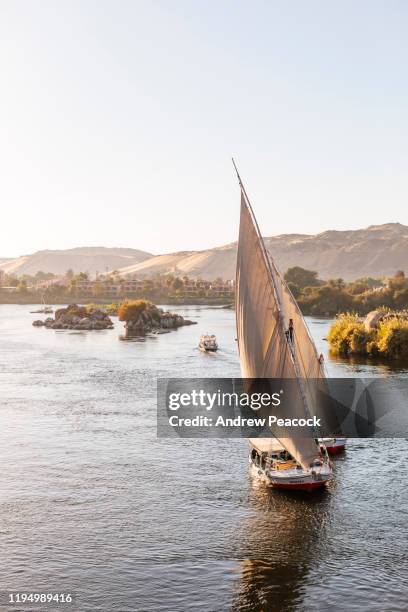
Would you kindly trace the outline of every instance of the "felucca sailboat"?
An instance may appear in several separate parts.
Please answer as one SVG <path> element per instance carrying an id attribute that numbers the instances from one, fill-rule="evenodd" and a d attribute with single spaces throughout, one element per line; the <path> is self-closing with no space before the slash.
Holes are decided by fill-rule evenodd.
<path id="1" fill-rule="evenodd" d="M 244 187 L 234 162 L 241 190 L 241 207 L 236 276 L 236 310 L 237 336 L 242 376 L 249 379 L 271 378 L 295 379 L 295 401 L 291 409 L 291 417 L 308 418 L 314 411 L 314 405 L 317 401 L 315 380 L 325 377 L 324 369 L 303 317 L 297 304 L 266 248 Z M 273 487 L 311 490 L 325 485 L 332 477 L 332 467 L 325 447 L 312 431 L 310 437 L 260 438 L 250 439 L 250 463 L 252 471 Z"/>

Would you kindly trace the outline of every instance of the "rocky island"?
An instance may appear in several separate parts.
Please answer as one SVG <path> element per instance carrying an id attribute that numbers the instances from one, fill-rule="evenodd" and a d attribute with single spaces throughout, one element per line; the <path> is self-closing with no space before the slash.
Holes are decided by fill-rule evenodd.
<path id="1" fill-rule="evenodd" d="M 139 335 L 151 332 L 167 331 L 187 325 L 195 324 L 195 322 L 186 319 L 182 316 L 176 313 L 165 311 L 147 300 L 138 300 L 134 301 L 126 301 L 119 307 L 118 312 L 119 320 L 125 322 L 126 335 Z"/>
<path id="2" fill-rule="evenodd" d="M 89 308 L 72 304 L 67 307 L 56 310 L 54 317 L 56 318 L 49 317 L 44 320 L 34 320 L 33 325 L 38 327 L 43 326 L 52 329 L 62 330 L 63 329 L 86 330 L 100 330 L 113 328 L 113 322 L 104 310 L 95 308 Z"/>
<path id="3" fill-rule="evenodd" d="M 125 337 L 135 335 L 142 335 L 152 332 L 156 333 L 173 330 L 183 326 L 195 324 L 195 322 L 186 319 L 179 314 L 165 311 L 147 300 L 138 300 L 134 301 L 126 301 L 119 305 L 115 313 L 110 312 L 111 316 L 117 315 L 120 321 L 125 322 Z M 33 320 L 33 326 L 61 330 L 65 329 L 82 330 L 100 330 L 113 328 L 113 322 L 104 308 L 80 306 L 73 304 L 65 308 L 61 308 L 55 311 L 54 318 L 49 317 L 44 320 Z"/>

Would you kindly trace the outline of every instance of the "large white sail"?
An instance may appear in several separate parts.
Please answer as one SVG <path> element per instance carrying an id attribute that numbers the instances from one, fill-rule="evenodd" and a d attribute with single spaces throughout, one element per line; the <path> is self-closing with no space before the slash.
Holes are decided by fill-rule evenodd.
<path id="1" fill-rule="evenodd" d="M 241 183 L 241 206 L 236 281 L 236 309 L 237 335 L 242 374 L 243 378 L 289 378 L 298 380 L 298 394 L 291 408 L 291 416 L 305 417 L 311 410 L 313 400 L 313 387 L 307 384 L 307 377 L 319 378 L 324 376 L 320 362 L 304 321 L 295 301 L 266 249 L 244 189 Z M 308 469 L 312 460 L 320 453 L 313 437 L 305 438 L 279 438 L 280 442 L 304 468 Z M 293 342 L 288 342 L 287 333 L 290 318 L 293 322 Z"/>

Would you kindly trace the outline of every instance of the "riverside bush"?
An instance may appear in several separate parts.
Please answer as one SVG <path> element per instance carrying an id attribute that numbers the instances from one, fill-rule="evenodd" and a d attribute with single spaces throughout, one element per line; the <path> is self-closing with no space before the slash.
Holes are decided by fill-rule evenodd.
<path id="1" fill-rule="evenodd" d="M 118 312 L 118 316 L 120 321 L 133 321 L 139 318 L 142 312 L 149 311 L 153 316 L 156 315 L 156 310 L 158 315 L 158 310 L 156 306 L 151 302 L 147 300 L 139 299 L 141 300 L 127 301 L 123 302 L 119 307 Z"/>
<path id="2" fill-rule="evenodd" d="M 408 318 L 401 317 L 401 313 L 388 312 L 385 319 L 380 322 L 378 328 L 369 330 L 365 328 L 363 321 L 355 313 L 346 313 L 340 314 L 332 325 L 327 337 L 331 351 L 336 354 L 347 355 L 377 355 L 392 358 L 408 358 Z"/>
<path id="3" fill-rule="evenodd" d="M 399 318 L 395 317 L 386 320 L 380 323 L 377 332 L 378 339 L 377 344 L 378 352 L 390 357 L 408 358 L 408 320 L 403 320 Z"/>

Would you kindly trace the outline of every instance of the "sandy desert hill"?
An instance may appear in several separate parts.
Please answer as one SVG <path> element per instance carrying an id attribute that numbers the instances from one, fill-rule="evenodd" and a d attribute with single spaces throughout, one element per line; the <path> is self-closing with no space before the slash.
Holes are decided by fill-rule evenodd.
<path id="1" fill-rule="evenodd" d="M 126 248 L 84 247 L 64 250 L 41 250 L 31 255 L 27 255 L 14 259 L 6 259 L 0 260 L 0 268 L 7 273 L 13 273 L 19 275 L 28 274 L 33 275 L 40 270 L 57 274 L 62 274 L 71 268 L 75 273 L 86 271 L 91 274 L 124 267 L 130 264 L 140 263 L 146 259 L 151 258 L 153 254 L 134 249 Z"/>
<path id="2" fill-rule="evenodd" d="M 398 223 L 389 223 L 358 230 L 340 231 L 331 230 L 314 235 L 288 234 L 264 238 L 267 248 L 275 258 L 281 270 L 285 271 L 289 267 L 296 265 L 317 271 L 321 278 L 341 277 L 348 281 L 363 276 L 384 276 L 394 274 L 396 270 L 402 269 L 408 273 L 408 227 Z M 220 277 L 226 279 L 234 278 L 237 247 L 236 242 L 222 246 L 200 251 L 184 251 L 156 255 L 135 249 L 96 247 L 86 247 L 57 251 L 41 251 L 14 259 L 0 258 L 0 269 L 17 274 L 34 274 L 39 270 L 61 274 L 71 267 L 75 272 L 86 271 L 92 273 L 117 269 L 124 275 L 144 276 L 159 273 L 185 274 L 193 278 L 201 277 L 210 280 Z"/>
<path id="3" fill-rule="evenodd" d="M 314 235 L 289 234 L 265 238 L 266 247 L 275 258 L 281 270 L 285 271 L 288 267 L 299 265 L 308 269 L 316 270 L 321 278 L 340 277 L 349 280 L 364 276 L 372 276 L 393 275 L 398 268 L 408 272 L 408 227 L 396 223 L 370 227 L 362 230 L 338 231 L 329 231 Z M 157 272 L 185 274 L 192 277 L 200 277 L 211 280 L 220 277 L 224 279 L 234 278 L 237 249 L 236 242 L 221 247 L 200 251 L 183 252 L 159 255 L 122 269 L 121 273 L 128 274 L 143 275 Z"/>

